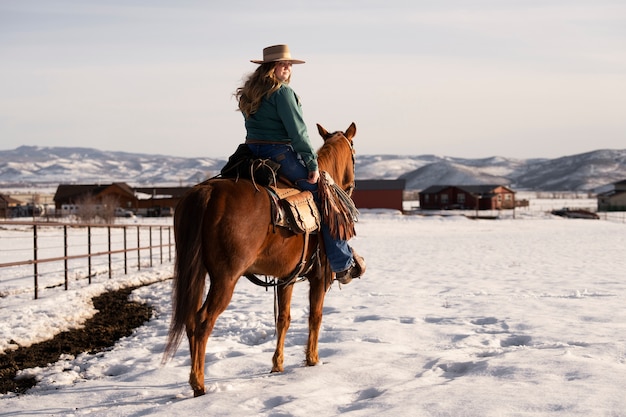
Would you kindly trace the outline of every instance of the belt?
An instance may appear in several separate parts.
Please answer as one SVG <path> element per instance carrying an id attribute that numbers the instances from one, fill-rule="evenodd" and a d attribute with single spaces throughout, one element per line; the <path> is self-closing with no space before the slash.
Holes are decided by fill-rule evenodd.
<path id="1" fill-rule="evenodd" d="M 288 145 L 292 143 L 289 141 L 274 141 L 264 140 L 250 139 L 246 139 L 245 142 L 247 144 L 275 144 Z"/>

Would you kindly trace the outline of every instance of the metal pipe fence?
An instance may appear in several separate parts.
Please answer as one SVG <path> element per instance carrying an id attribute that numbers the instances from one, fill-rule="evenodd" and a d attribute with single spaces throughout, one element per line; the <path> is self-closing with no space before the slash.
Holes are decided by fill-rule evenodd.
<path id="1" fill-rule="evenodd" d="M 140 271 L 142 266 L 152 267 L 155 260 L 161 263 L 172 261 L 173 233 L 171 225 L 135 225 L 71 224 L 32 222 L 14 222 L 9 221 L 0 223 L 0 235 L 2 251 L 0 255 L 0 276 L 10 277 L 0 281 L 10 280 L 22 281 L 32 274 L 35 300 L 39 295 L 40 286 L 45 278 L 45 288 L 62 286 L 68 291 L 72 280 L 87 279 L 90 285 L 94 276 L 104 274 L 111 278 L 114 272 L 121 270 L 127 275 L 130 267 L 135 267 Z"/>

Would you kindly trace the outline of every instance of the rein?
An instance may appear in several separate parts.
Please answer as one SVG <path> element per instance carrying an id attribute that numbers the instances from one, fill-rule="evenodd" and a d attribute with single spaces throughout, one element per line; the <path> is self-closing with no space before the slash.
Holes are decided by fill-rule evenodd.
<path id="1" fill-rule="evenodd" d="M 250 273 L 244 274 L 244 277 L 254 284 L 266 288 L 273 288 L 286 286 L 306 280 L 306 274 L 310 272 L 313 267 L 313 264 L 316 260 L 319 264 L 319 255 L 318 253 L 320 249 L 319 243 L 313 253 L 309 267 L 305 269 L 306 263 L 305 257 L 308 247 L 309 233 L 305 233 L 304 236 L 305 241 L 303 247 L 301 262 L 291 274 L 291 275 L 283 279 L 268 276 L 264 276 L 264 280 L 260 279 L 257 275 Z"/>

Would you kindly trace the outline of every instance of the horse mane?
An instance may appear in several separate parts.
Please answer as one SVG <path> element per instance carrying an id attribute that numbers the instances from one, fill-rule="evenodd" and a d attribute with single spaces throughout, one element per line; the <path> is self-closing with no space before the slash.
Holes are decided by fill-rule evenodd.
<path id="1" fill-rule="evenodd" d="M 329 137 L 318 151 L 318 164 L 321 170 L 328 172 L 332 176 L 335 181 L 342 181 L 344 176 L 340 173 L 345 169 L 346 161 L 346 157 L 351 157 L 352 150 L 339 145 L 344 141 L 339 137 L 335 135 L 338 133 L 343 136 L 342 132 L 336 132 Z"/>

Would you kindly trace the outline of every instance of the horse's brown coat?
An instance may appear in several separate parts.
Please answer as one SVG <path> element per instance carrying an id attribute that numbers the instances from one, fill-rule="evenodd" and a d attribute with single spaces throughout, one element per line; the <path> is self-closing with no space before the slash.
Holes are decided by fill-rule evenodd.
<path id="1" fill-rule="evenodd" d="M 173 313 L 165 355 L 165 360 L 175 353 L 185 330 L 189 341 L 191 360 L 190 384 L 196 396 L 205 394 L 204 373 L 206 344 L 218 317 L 229 305 L 237 282 L 244 274 L 251 273 L 283 278 L 288 277 L 300 261 L 304 240 L 303 235 L 295 235 L 284 229 L 271 227 L 269 198 L 267 193 L 257 191 L 251 182 L 226 179 L 212 179 L 196 186 L 182 198 L 176 209 L 174 218 L 176 249 L 176 258 L 173 291 Z M 318 124 L 318 130 L 325 142 L 318 152 L 319 170 L 328 172 L 339 186 L 346 190 L 354 185 L 354 163 L 352 141 L 357 129 L 353 122 L 345 132 L 329 133 Z M 309 334 L 306 350 L 306 364 L 310 366 L 318 364 L 318 341 L 325 293 L 332 283 L 332 273 L 323 254 L 320 261 L 307 275 L 310 285 L 309 299 L 310 303 Z M 290 305 L 293 288 L 293 284 L 278 287 L 277 345 L 273 359 L 272 372 L 283 372 L 283 352 L 285 336 L 290 323 Z M 207 272 L 209 276 L 209 289 L 206 299 L 202 300 Z M 309 256 L 316 246 L 313 240 L 309 246 Z"/>

